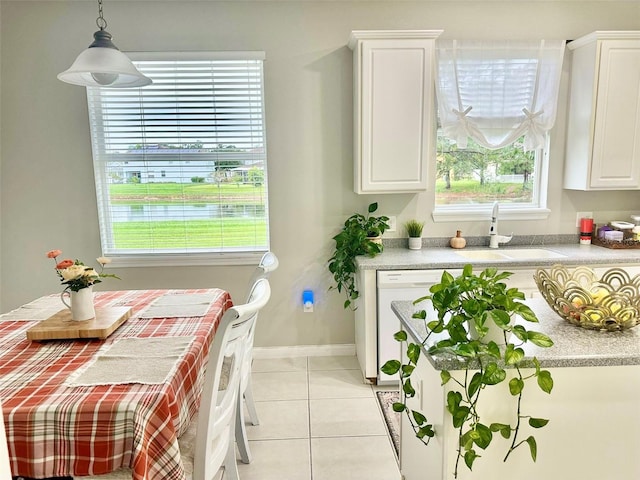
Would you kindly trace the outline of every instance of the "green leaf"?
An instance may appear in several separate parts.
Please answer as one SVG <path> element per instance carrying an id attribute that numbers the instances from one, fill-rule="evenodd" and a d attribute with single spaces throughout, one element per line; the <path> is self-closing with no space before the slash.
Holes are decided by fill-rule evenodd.
<path id="1" fill-rule="evenodd" d="M 521 361 L 524 357 L 524 350 L 521 348 L 514 348 L 514 344 L 508 344 L 506 349 L 504 358 L 507 365 L 514 365 Z"/>
<path id="2" fill-rule="evenodd" d="M 381 367 L 381 371 L 386 374 L 388 375 L 392 375 L 397 374 L 401 367 L 401 362 L 397 360 L 389 360 Z"/>
<path id="3" fill-rule="evenodd" d="M 462 396 L 459 392 L 453 391 L 449 391 L 447 395 L 447 409 L 452 415 L 459 406 L 460 402 L 462 401 Z"/>
<path id="4" fill-rule="evenodd" d="M 402 368 L 402 376 L 405 377 L 409 377 L 413 372 L 416 367 L 413 365 L 403 365 Z"/>
<path id="5" fill-rule="evenodd" d="M 525 328 L 521 325 L 516 325 L 512 327 L 512 332 L 520 341 L 524 341 L 523 342 L 527 340 L 527 332 Z"/>
<path id="6" fill-rule="evenodd" d="M 499 367 L 495 362 L 490 362 L 486 367 L 482 379 L 484 384 L 491 385 L 495 385 L 501 382 L 506 379 L 506 374 L 505 370 Z"/>
<path id="7" fill-rule="evenodd" d="M 502 328 L 508 326 L 511 320 L 510 315 L 506 311 L 502 310 L 494 309 L 496 310 L 491 310 L 487 312 L 491 317 L 496 324 Z"/>
<path id="8" fill-rule="evenodd" d="M 473 439 L 472 434 L 476 433 L 471 430 L 470 430 L 466 432 L 460 437 L 459 443 L 460 441 L 460 446 L 466 450 L 470 450 L 473 446 Z"/>
<path id="9" fill-rule="evenodd" d="M 414 419 L 416 423 L 420 426 L 428 422 L 425 416 L 420 412 L 413 410 L 412 409 L 412 414 Z"/>
<path id="10" fill-rule="evenodd" d="M 542 391 L 546 393 L 551 393 L 553 386 L 553 380 L 549 371 L 545 370 L 541 370 L 537 376 L 537 382 Z"/>
<path id="11" fill-rule="evenodd" d="M 490 341 L 487 346 L 488 353 L 493 357 L 497 359 L 501 359 L 501 352 L 499 347 L 494 341 Z"/>
<path id="12" fill-rule="evenodd" d="M 452 414 L 453 427 L 458 428 L 463 425 L 469 414 L 470 410 L 468 407 L 464 406 L 457 407 Z"/>
<path id="13" fill-rule="evenodd" d="M 430 438 L 434 437 L 435 436 L 435 432 L 433 429 L 433 425 L 429 424 L 422 427 L 415 433 L 418 438 L 422 438 L 426 436 Z"/>
<path id="14" fill-rule="evenodd" d="M 465 357 L 474 357 L 477 353 L 475 348 L 471 344 L 467 343 L 462 343 L 464 344 L 459 344 L 454 350 L 455 353 L 460 356 Z"/>
<path id="15" fill-rule="evenodd" d="M 451 378 L 450 372 L 446 370 L 442 370 L 440 374 L 441 380 L 441 385 L 445 385 Z"/>
<path id="16" fill-rule="evenodd" d="M 468 393 L 469 397 L 473 397 L 473 396 L 480 388 L 482 384 L 482 376 L 480 372 L 476 372 L 469 383 L 468 388 Z"/>
<path id="17" fill-rule="evenodd" d="M 477 438 L 474 438 L 474 443 L 479 447 L 484 450 L 491 442 L 493 435 L 490 428 L 478 422 L 475 427 L 475 431 L 478 433 Z"/>
<path id="18" fill-rule="evenodd" d="M 472 274 L 472 266 L 471 264 L 467 264 L 463 267 L 463 271 L 462 275 L 466 277 L 471 276 Z"/>
<path id="19" fill-rule="evenodd" d="M 509 387 L 510 393 L 514 396 L 515 396 L 521 393 L 524 387 L 524 382 L 522 379 L 518 378 L 512 378 L 509 382 Z"/>
<path id="20" fill-rule="evenodd" d="M 510 425 L 499 423 L 492 423 L 490 426 L 491 431 L 496 432 L 500 432 L 503 438 L 507 439 L 509 438 L 511 433 L 511 429 Z"/>
<path id="21" fill-rule="evenodd" d="M 443 331 L 444 329 L 444 324 L 443 322 L 438 320 L 437 320 L 432 321 L 427 323 L 427 328 L 431 331 L 435 333 L 439 333 Z"/>
<path id="22" fill-rule="evenodd" d="M 537 317 L 530 307 L 524 304 L 517 304 L 516 312 L 517 312 L 519 316 L 523 318 L 524 320 L 529 322 L 538 323 L 539 321 Z"/>
<path id="23" fill-rule="evenodd" d="M 410 343 L 407 348 L 407 356 L 408 358 L 413 364 L 417 364 L 418 360 L 420 356 L 420 351 L 421 349 L 419 345 L 412 343 Z"/>
<path id="24" fill-rule="evenodd" d="M 545 426 L 549 423 L 549 419 L 535 418 L 529 418 L 528 422 L 531 427 L 536 428 L 541 428 Z"/>
<path id="25" fill-rule="evenodd" d="M 402 330 L 397 332 L 393 336 L 395 340 L 399 342 L 407 341 L 407 335 L 406 331 Z"/>
<path id="26" fill-rule="evenodd" d="M 402 412 L 406 409 L 406 405 L 403 403 L 398 402 L 394 402 L 392 405 L 393 410 L 396 412 Z"/>
<path id="27" fill-rule="evenodd" d="M 553 346 L 553 342 L 548 336 L 538 332 L 532 331 L 527 331 L 527 339 L 536 345 L 542 347 L 547 348 Z"/>
<path id="28" fill-rule="evenodd" d="M 412 380 L 408 379 L 404 382 L 403 386 L 403 390 L 407 397 L 414 397 L 415 395 L 415 390 L 411 384 L 411 381 Z"/>
<path id="29" fill-rule="evenodd" d="M 372 203 L 368 206 L 368 213 L 374 213 L 377 209 L 378 207 L 378 203 L 376 202 Z"/>
<path id="30" fill-rule="evenodd" d="M 464 455 L 464 459 L 465 463 L 469 470 L 472 470 L 472 467 L 475 460 L 478 456 L 473 449 L 469 449 L 471 450 L 466 451 Z"/>
<path id="31" fill-rule="evenodd" d="M 535 463 L 537 456 L 537 446 L 535 438 L 531 436 L 526 439 L 526 441 L 529 446 L 532 459 Z"/>
<path id="32" fill-rule="evenodd" d="M 420 318 L 425 319 L 426 317 L 426 312 L 424 309 L 413 314 L 412 318 Z M 415 305 L 420 303 L 423 301 L 430 299 L 430 295 L 425 295 L 427 296 L 424 296 L 414 300 L 413 303 Z"/>

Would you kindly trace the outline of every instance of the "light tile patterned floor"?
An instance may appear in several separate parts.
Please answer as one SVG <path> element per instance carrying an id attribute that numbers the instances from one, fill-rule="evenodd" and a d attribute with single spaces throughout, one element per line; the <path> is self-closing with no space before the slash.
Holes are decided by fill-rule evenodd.
<path id="1" fill-rule="evenodd" d="M 364 385 L 356 357 L 299 357 L 283 359 L 255 359 L 253 367 L 253 385 L 260 425 L 247 427 L 253 461 L 249 464 L 238 463 L 240 480 L 400 480 L 400 475 L 397 463 L 374 392 L 375 387 Z"/>

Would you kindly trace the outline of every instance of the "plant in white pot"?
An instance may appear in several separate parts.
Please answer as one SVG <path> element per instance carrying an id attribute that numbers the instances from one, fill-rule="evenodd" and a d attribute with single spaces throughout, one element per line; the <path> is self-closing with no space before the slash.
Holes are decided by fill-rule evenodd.
<path id="1" fill-rule="evenodd" d="M 422 248 L 422 233 L 424 225 L 424 222 L 420 222 L 414 219 L 405 222 L 405 228 L 407 232 L 408 237 L 408 248 L 414 250 L 418 250 Z"/>
<path id="2" fill-rule="evenodd" d="M 534 429 L 544 427 L 549 420 L 526 415 L 522 410 L 525 382 L 535 379 L 541 390 L 549 394 L 554 386 L 550 371 L 541 369 L 536 358 L 526 359 L 522 344 L 529 342 L 541 347 L 551 347 L 553 343 L 549 336 L 527 329 L 515 320 L 516 315 L 528 322 L 538 322 L 536 315 L 527 305 L 521 302 L 526 296 L 516 288 L 509 288 L 504 281 L 513 274 L 506 272 L 499 273 L 496 268 L 486 268 L 479 274 L 474 274 L 471 265 L 466 265 L 461 275 L 454 278 L 447 270 L 443 274 L 440 282 L 430 287 L 429 294 L 413 302 L 430 301 L 438 318 L 427 319 L 426 309 L 416 312 L 412 318 L 424 320 L 427 334 L 422 344 L 410 342 L 405 331 L 397 332 L 394 337 L 400 342 L 407 342 L 407 365 L 398 360 L 389 360 L 381 369 L 388 375 L 400 374 L 401 400 L 393 405 L 394 411 L 405 412 L 417 437 L 427 444 L 437 433 L 427 418 L 420 412 L 409 408 L 405 402 L 416 394 L 410 378 L 417 364 L 423 347 L 432 355 L 454 355 L 464 367 L 462 375 L 454 375 L 445 369 L 440 372 L 442 383 L 452 385 L 447 393 L 446 408 L 459 437 L 454 476 L 458 477 L 458 466 L 461 459 L 470 470 L 475 460 L 480 457 L 479 450 L 484 450 L 491 444 L 494 432 L 510 440 L 504 460 L 519 446 L 527 444 L 534 462 L 537 456 L 537 445 L 534 435 L 522 438 L 525 424 Z M 514 402 L 514 419 L 486 424 L 480 416 L 483 390 L 508 381 L 505 402 Z M 497 327 L 500 333 L 498 341 L 487 339 L 490 327 Z M 438 341 L 429 341 L 433 334 L 437 335 Z M 470 335 L 469 330 L 476 330 L 477 336 Z"/>
<path id="3" fill-rule="evenodd" d="M 387 216 L 372 216 L 371 214 L 377 211 L 378 203 L 371 203 L 368 207 L 368 212 L 366 216 L 358 213 L 352 215 L 345 221 L 342 230 L 332 239 L 336 241 L 334 253 L 329 260 L 328 268 L 333 277 L 336 286 L 330 287 L 345 293 L 346 299 L 343 305 L 344 308 L 353 308 L 353 301 L 359 297 L 359 292 L 356 287 L 355 277 L 357 268 L 355 257 L 359 255 L 365 255 L 373 257 L 383 251 L 383 246 L 380 236 L 389 228 Z"/>

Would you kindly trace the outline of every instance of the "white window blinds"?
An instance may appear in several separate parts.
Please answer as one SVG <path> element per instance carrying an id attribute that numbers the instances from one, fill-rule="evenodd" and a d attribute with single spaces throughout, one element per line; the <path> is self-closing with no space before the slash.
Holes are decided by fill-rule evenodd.
<path id="1" fill-rule="evenodd" d="M 129 53 L 137 68 L 153 80 L 153 85 L 139 89 L 114 89 L 90 87 L 87 91 L 103 253 L 108 255 L 255 252 L 269 250 L 265 135 L 264 118 L 262 53 L 225 52 L 219 53 Z"/>
<path id="2" fill-rule="evenodd" d="M 437 40 L 437 85 L 438 111 L 444 135 L 457 143 L 459 147 L 466 148 L 469 136 L 485 148 L 494 149 L 505 147 L 524 135 L 526 151 L 544 147 L 545 135 L 552 127 L 555 121 L 559 86 L 565 44 L 565 40 L 545 41 L 475 41 Z"/>

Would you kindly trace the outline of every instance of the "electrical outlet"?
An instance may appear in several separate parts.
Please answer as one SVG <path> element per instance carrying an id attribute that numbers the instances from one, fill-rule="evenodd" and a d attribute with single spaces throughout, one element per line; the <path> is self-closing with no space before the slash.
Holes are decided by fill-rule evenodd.
<path id="1" fill-rule="evenodd" d="M 583 218 L 593 218 L 593 212 L 577 212 L 576 215 L 576 225 L 575 225 L 578 229 L 580 226 L 580 219 Z"/>
<path id="2" fill-rule="evenodd" d="M 388 219 L 389 229 L 386 231 L 391 232 L 395 232 L 396 230 L 397 225 L 396 224 L 396 216 L 388 216 L 389 220 Z"/>

